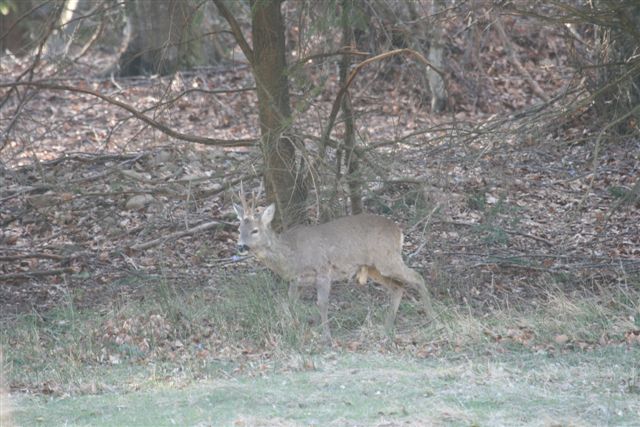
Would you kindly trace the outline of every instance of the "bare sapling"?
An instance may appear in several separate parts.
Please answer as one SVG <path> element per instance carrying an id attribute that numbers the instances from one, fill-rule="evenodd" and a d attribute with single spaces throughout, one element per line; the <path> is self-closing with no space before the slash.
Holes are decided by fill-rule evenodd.
<path id="1" fill-rule="evenodd" d="M 402 258 L 403 233 L 393 221 L 378 215 L 362 214 L 340 218 L 323 224 L 312 226 L 298 226 L 278 234 L 270 227 L 275 211 L 275 204 L 268 205 L 259 215 L 254 208 L 257 197 L 254 193 L 249 207 L 241 185 L 239 197 L 242 206 L 234 205 L 234 209 L 240 222 L 238 248 L 240 254 L 251 253 L 262 263 L 289 284 L 289 297 L 293 300 L 297 299 L 301 287 L 316 287 L 317 301 L 325 340 L 331 340 L 328 316 L 329 298 L 332 282 L 350 280 L 355 276 L 359 284 L 365 284 L 369 278 L 386 288 L 390 295 L 390 304 L 385 323 L 388 333 L 392 333 L 399 304 L 406 288 L 413 288 L 419 293 L 427 315 L 433 317 L 433 312 L 429 292 L 421 275 L 406 265 Z"/>

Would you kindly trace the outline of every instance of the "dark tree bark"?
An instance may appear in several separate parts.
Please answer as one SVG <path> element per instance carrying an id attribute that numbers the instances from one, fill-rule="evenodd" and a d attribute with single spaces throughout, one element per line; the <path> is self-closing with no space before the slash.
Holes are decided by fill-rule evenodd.
<path id="1" fill-rule="evenodd" d="M 156 73 L 163 75 L 170 74 L 177 71 L 180 62 L 178 46 L 184 35 L 188 22 L 188 15 L 185 9 L 186 2 L 171 0 L 133 0 L 126 3 L 126 10 L 130 34 L 126 49 L 119 59 L 120 76 L 127 76 Z"/>
<path id="2" fill-rule="evenodd" d="M 431 21 L 430 36 L 430 45 L 428 53 L 428 59 L 430 63 L 444 71 L 444 42 L 442 26 L 443 24 L 437 21 L 436 17 L 446 9 L 446 5 L 444 0 L 432 0 L 430 8 Z M 431 67 L 427 67 L 426 73 L 432 97 L 431 102 L 431 110 L 435 113 L 439 113 L 445 110 L 447 103 L 447 97 L 445 83 L 443 77 Z"/>
<path id="3" fill-rule="evenodd" d="M 17 56 L 27 55 L 35 49 L 49 37 L 54 30 L 57 21 L 65 6 L 66 0 L 20 0 L 7 3 L 6 14 L 0 13 L 0 55 L 6 50 L 10 51 Z"/>
<path id="4" fill-rule="evenodd" d="M 347 170 L 347 181 L 349 189 L 349 197 L 351 205 L 351 214 L 355 215 L 363 212 L 362 201 L 362 194 L 360 178 L 358 174 L 359 165 L 357 156 L 355 154 L 355 121 L 349 93 L 346 92 L 341 102 L 345 126 L 344 146 L 345 158 L 345 162 Z M 350 47 L 355 49 L 355 45 L 353 31 L 351 24 L 352 13 L 354 6 L 353 0 L 342 0 L 342 43 L 344 48 Z M 351 61 L 351 55 L 343 55 L 340 64 L 340 80 L 342 86 L 346 85 Z M 338 161 L 343 157 L 340 154 Z"/>
<path id="5" fill-rule="evenodd" d="M 285 28 L 280 6 L 281 0 L 253 0 L 251 4 L 252 8 L 253 53 L 252 67 L 257 86 L 260 126 L 262 138 L 262 150 L 265 162 L 265 180 L 268 201 L 276 203 L 280 222 L 284 228 L 301 221 L 304 217 L 304 202 L 305 197 L 304 186 L 300 178 L 296 179 L 297 173 L 296 150 L 293 138 L 286 133 L 291 123 L 291 112 L 285 48 Z"/>
<path id="6" fill-rule="evenodd" d="M 11 52 L 16 55 L 22 55 L 26 54 L 29 41 L 29 36 L 28 21 L 25 15 L 32 7 L 26 2 L 15 5 L 12 3 L 6 14 L 0 13 L 0 55 L 6 50 Z"/>
<path id="7" fill-rule="evenodd" d="M 208 46 L 215 43 L 213 36 L 203 36 L 211 28 L 204 28 L 204 22 L 209 22 L 205 3 L 189 0 L 130 0 L 125 4 L 129 29 L 129 39 L 125 50 L 119 60 L 120 75 L 125 76 L 147 74 L 151 73 L 164 75 L 171 74 L 181 69 L 187 69 L 197 65 L 208 65 L 216 62 L 220 57 L 211 57 L 210 53 L 216 51 Z M 205 19 L 194 19 L 201 13 Z"/>
<path id="8" fill-rule="evenodd" d="M 281 10 L 281 0 L 251 0 L 253 48 L 246 40 L 237 21 L 226 5 L 225 0 L 213 0 L 221 14 L 229 24 L 236 41 L 251 64 L 253 74 L 256 81 L 261 135 L 261 148 L 265 165 L 264 177 L 268 203 L 276 203 L 277 213 L 273 223 L 276 228 L 286 228 L 301 221 L 306 217 L 304 206 L 306 198 L 306 188 L 304 184 L 306 173 L 304 162 L 296 162 L 296 147 L 293 138 L 288 131 L 292 121 L 285 50 L 285 27 Z"/>

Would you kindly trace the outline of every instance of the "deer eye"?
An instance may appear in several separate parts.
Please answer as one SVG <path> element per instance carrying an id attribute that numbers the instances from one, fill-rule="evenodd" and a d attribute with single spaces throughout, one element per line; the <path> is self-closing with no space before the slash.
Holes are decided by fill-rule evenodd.
<path id="1" fill-rule="evenodd" d="M 257 229 L 253 229 L 251 232 L 252 235 L 254 235 L 258 234 L 259 230 Z"/>

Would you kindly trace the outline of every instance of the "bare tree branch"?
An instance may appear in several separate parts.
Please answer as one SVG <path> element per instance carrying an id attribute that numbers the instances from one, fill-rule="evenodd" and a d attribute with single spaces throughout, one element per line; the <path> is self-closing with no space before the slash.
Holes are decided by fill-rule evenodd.
<path id="1" fill-rule="evenodd" d="M 398 49 L 389 51 L 365 60 L 357 64 L 351 72 L 343 87 L 341 87 L 334 101 L 327 125 L 321 140 L 320 151 L 320 158 L 323 159 L 326 154 L 326 149 L 330 136 L 332 130 L 344 96 L 356 76 L 362 68 L 371 63 L 377 61 L 393 56 L 401 54 L 408 54 L 413 56 L 424 64 L 430 67 L 435 71 L 444 77 L 443 71 L 436 67 L 422 55 L 413 49 Z"/>
<path id="2" fill-rule="evenodd" d="M 494 21 L 494 25 L 500 37 L 512 63 L 525 79 L 531 88 L 534 94 L 544 101 L 548 103 L 550 99 L 549 97 L 533 78 L 519 60 L 517 56 L 514 48 L 504 29 L 499 16 Z"/>
<path id="3" fill-rule="evenodd" d="M 93 90 L 71 86 L 35 81 L 37 82 L 20 82 L 0 84 L 0 88 L 13 88 L 19 86 L 28 86 L 48 90 L 58 90 L 88 94 L 94 96 L 119 107 L 129 112 L 137 118 L 167 135 L 174 138 L 184 141 L 207 145 L 230 147 L 247 146 L 255 144 L 258 139 L 252 138 L 232 140 L 217 139 L 185 134 L 176 131 L 149 117 L 129 105 L 116 99 Z"/>
<path id="4" fill-rule="evenodd" d="M 252 49 L 249 45 L 243 34 L 237 21 L 226 6 L 224 0 L 212 0 L 217 7 L 220 13 L 225 19 L 229 25 L 236 41 L 247 58 L 249 62 L 253 67 L 254 61 L 254 54 Z"/>

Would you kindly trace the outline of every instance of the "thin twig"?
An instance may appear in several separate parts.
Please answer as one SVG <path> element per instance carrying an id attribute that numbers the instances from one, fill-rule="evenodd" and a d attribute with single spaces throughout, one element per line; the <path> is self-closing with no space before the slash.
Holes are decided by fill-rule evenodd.
<path id="1" fill-rule="evenodd" d="M 167 135 L 176 139 L 207 145 L 230 147 L 250 146 L 256 144 L 257 138 L 250 138 L 231 140 L 217 139 L 185 134 L 176 131 L 166 126 L 152 118 L 140 112 L 128 104 L 111 97 L 90 89 L 83 88 L 59 84 L 54 84 L 43 82 L 17 82 L 13 83 L 0 84 L 0 88 L 12 88 L 20 86 L 26 86 L 49 90 L 59 90 L 86 94 L 94 96 L 119 107 L 129 112 L 137 118 Z"/>
<path id="2" fill-rule="evenodd" d="M 136 251 L 145 250 L 155 246 L 159 245 L 168 241 L 173 241 L 180 238 L 185 236 L 194 234 L 210 229 L 222 224 L 224 224 L 218 221 L 212 221 L 197 226 L 190 229 L 176 232 L 161 237 L 153 240 L 131 246 L 130 249 Z"/>
<path id="3" fill-rule="evenodd" d="M 4 274 L 0 275 L 0 283 L 7 281 L 7 282 L 12 280 L 33 278 L 36 277 L 42 277 L 74 273 L 74 268 L 64 268 L 62 269 L 58 269 L 39 271 L 40 270 L 26 272 L 22 273 L 14 273 Z"/>

